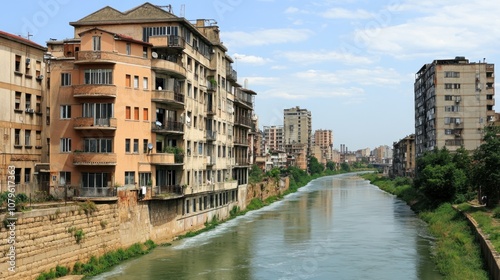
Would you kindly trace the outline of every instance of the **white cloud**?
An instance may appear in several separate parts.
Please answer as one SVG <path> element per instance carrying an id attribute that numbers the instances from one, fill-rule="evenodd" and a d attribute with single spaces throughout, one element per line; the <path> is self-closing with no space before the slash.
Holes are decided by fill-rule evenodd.
<path id="1" fill-rule="evenodd" d="M 353 64 L 370 64 L 374 62 L 375 59 L 364 56 L 357 56 L 347 52 L 337 51 L 328 51 L 322 50 L 320 51 L 289 51 L 281 53 L 279 56 L 283 57 L 292 62 L 296 63 L 307 64 L 311 64 L 329 62 L 334 61 L 352 65 Z"/>
<path id="2" fill-rule="evenodd" d="M 250 32 L 234 31 L 236 32 L 222 32 L 221 38 L 222 38 L 227 46 L 232 46 L 229 48 L 234 48 L 248 46 L 263 46 L 275 44 L 294 43 L 305 41 L 314 33 L 308 29 L 298 29 L 286 28 L 284 29 L 267 29 Z"/>
<path id="3" fill-rule="evenodd" d="M 257 56 L 240 54 L 236 53 L 232 56 L 235 62 L 235 64 L 242 63 L 244 63 L 256 65 L 263 65 L 267 63 L 272 61 L 272 60 L 265 58 Z"/>
<path id="4" fill-rule="evenodd" d="M 294 7 L 288 7 L 285 11 L 284 13 L 286 14 L 290 14 L 297 13 L 300 11 L 298 8 Z"/>
<path id="5" fill-rule="evenodd" d="M 362 9 L 353 10 L 349 10 L 341 8 L 331 8 L 324 12 L 320 13 L 321 16 L 325 18 L 334 19 L 364 19 L 373 18 L 374 14 Z"/>

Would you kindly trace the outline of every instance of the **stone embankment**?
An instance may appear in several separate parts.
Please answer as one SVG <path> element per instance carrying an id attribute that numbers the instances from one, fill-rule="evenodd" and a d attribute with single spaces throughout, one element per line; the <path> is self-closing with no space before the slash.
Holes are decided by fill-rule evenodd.
<path id="1" fill-rule="evenodd" d="M 0 279 L 9 280 L 34 279 L 42 273 L 59 266 L 71 268 L 77 262 L 85 263 L 93 256 L 99 257 L 105 253 L 120 248 L 126 248 L 135 243 L 142 243 L 150 239 L 157 243 L 167 242 L 178 236 L 204 227 L 205 223 L 215 217 L 221 220 L 227 219 L 232 208 L 237 206 L 243 211 L 253 198 L 267 199 L 267 197 L 281 194 L 288 189 L 288 178 L 283 178 L 278 182 L 271 181 L 260 184 L 238 187 L 237 199 L 202 210 L 200 205 L 196 210 L 187 212 L 185 208 L 185 199 L 145 200 L 138 199 L 136 191 L 118 191 L 117 201 L 97 204 L 84 202 L 44 209 L 34 209 L 30 211 L 15 213 L 16 220 L 11 220 L 9 213 L 0 215 L 0 220 L 4 222 L 0 227 Z M 187 198 L 192 202 L 199 201 L 200 197 Z"/>

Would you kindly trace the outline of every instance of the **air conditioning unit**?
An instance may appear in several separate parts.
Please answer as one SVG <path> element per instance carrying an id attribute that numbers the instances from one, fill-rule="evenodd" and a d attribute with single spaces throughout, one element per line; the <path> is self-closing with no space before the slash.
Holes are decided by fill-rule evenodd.
<path id="1" fill-rule="evenodd" d="M 34 113 L 34 109 L 30 108 L 26 108 L 25 112 L 26 111 L 28 113 Z"/>
<path id="2" fill-rule="evenodd" d="M 42 75 L 40 75 L 36 77 L 37 80 L 41 80 L 45 77 Z"/>
<path id="3" fill-rule="evenodd" d="M 460 119 L 457 119 L 455 122 L 455 124 L 460 125 L 461 122 Z"/>
<path id="4" fill-rule="evenodd" d="M 31 58 L 26 58 L 26 64 L 29 65 L 31 60 L 29 59 Z"/>
<path id="5" fill-rule="evenodd" d="M 456 96 L 455 98 L 455 102 L 458 103 L 461 101 L 461 97 L 460 96 Z"/>

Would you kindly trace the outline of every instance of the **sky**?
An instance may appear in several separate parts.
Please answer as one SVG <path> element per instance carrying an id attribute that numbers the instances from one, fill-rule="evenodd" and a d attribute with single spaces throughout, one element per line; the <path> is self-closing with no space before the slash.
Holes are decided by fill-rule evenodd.
<path id="1" fill-rule="evenodd" d="M 415 74 L 423 65 L 437 59 L 445 59 L 463 56 L 472 61 L 498 62 L 500 57 L 500 2 L 488 0 L 456 0 L 452 1 L 408 0 L 375 1 L 371 0 L 226 0 L 158 1 L 150 0 L 151 5 L 170 5 L 173 13 L 188 20 L 205 19 L 215 20 L 221 31 L 221 39 L 235 62 L 232 67 L 238 72 L 238 82 L 257 93 L 255 100 L 255 112 L 259 119 L 259 126 L 283 125 L 283 110 L 298 106 L 312 112 L 312 130 L 325 129 L 332 130 L 336 150 L 343 143 L 352 151 L 392 144 L 414 132 L 414 105 L 413 86 Z M 80 19 L 106 6 L 110 6 L 123 12 L 140 5 L 146 1 L 126 0 L 79 1 L 63 0 L 45 0 L 33 1 L 19 0 L 4 2 L 0 22 L 0 30 L 26 37 L 42 45 L 51 38 L 60 40 L 73 37 L 73 30 L 69 23 Z"/>

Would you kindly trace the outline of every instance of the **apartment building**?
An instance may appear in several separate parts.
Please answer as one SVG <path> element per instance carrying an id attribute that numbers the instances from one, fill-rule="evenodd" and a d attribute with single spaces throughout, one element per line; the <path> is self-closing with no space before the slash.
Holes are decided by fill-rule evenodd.
<path id="1" fill-rule="evenodd" d="M 264 126 L 263 129 L 264 136 L 265 150 L 264 152 L 277 151 L 284 151 L 283 129 L 283 125 L 276 125 L 272 126 Z"/>
<path id="2" fill-rule="evenodd" d="M 0 131 L 1 135 L 0 140 L 1 159 L 0 168 L 0 190 L 5 192 L 7 185 L 7 178 L 15 171 L 16 192 L 32 193 L 39 191 L 48 191 L 49 172 L 49 160 L 46 129 L 48 125 L 47 117 L 48 103 L 49 96 L 46 89 L 47 79 L 44 75 L 46 65 L 44 59 L 46 48 L 20 36 L 0 31 L 0 59 L 3 69 L 0 73 Z"/>
<path id="3" fill-rule="evenodd" d="M 148 2 L 125 12 L 106 7 L 70 24 L 74 27 L 74 39 L 48 41 L 48 50 L 51 54 L 50 82 L 52 98 L 51 103 L 51 170 L 54 187 L 72 185 L 79 191 L 74 195 L 86 198 L 114 197 L 116 188 L 137 189 L 145 186 L 152 199 L 172 200 L 176 205 L 182 204 L 182 214 L 189 214 L 212 207 L 217 207 L 237 200 L 239 187 L 246 186 L 248 174 L 248 133 L 251 126 L 250 118 L 253 113 L 253 99 L 256 93 L 238 85 L 236 71 L 232 69 L 232 59 L 226 54 L 227 48 L 220 42 L 218 26 L 211 20 L 198 20 L 192 23 Z"/>
<path id="4" fill-rule="evenodd" d="M 393 153 L 392 148 L 386 145 L 381 145 L 373 150 L 372 153 L 373 158 L 375 163 L 379 163 L 390 164 L 392 163 Z"/>
<path id="5" fill-rule="evenodd" d="M 321 129 L 314 132 L 313 143 L 312 154 L 317 158 L 319 162 L 325 164 L 328 162 L 333 160 L 333 135 L 332 130 L 323 130 Z"/>
<path id="6" fill-rule="evenodd" d="M 414 87 L 415 101 L 415 144 L 417 158 L 427 151 L 437 148 L 445 147 L 453 152 L 461 146 L 470 151 L 474 150 L 481 144 L 484 126 L 493 121 L 495 114 L 493 107 L 495 103 L 494 98 L 494 65 L 483 61 L 471 62 L 464 57 L 457 57 L 453 59 L 436 60 L 423 66 L 416 74 Z"/>
<path id="7" fill-rule="evenodd" d="M 402 139 L 397 142 L 394 142 L 393 147 L 392 175 L 396 177 L 410 177 L 414 176 L 415 172 L 415 136 L 416 135 L 412 134 Z"/>
<path id="8" fill-rule="evenodd" d="M 311 112 L 306 109 L 302 109 L 298 106 L 294 107 L 295 108 L 284 109 L 283 136 L 285 151 L 295 159 L 289 162 L 293 162 L 300 168 L 306 170 L 307 168 L 307 159 L 310 154 L 311 156 L 312 138 L 312 117 Z"/>

